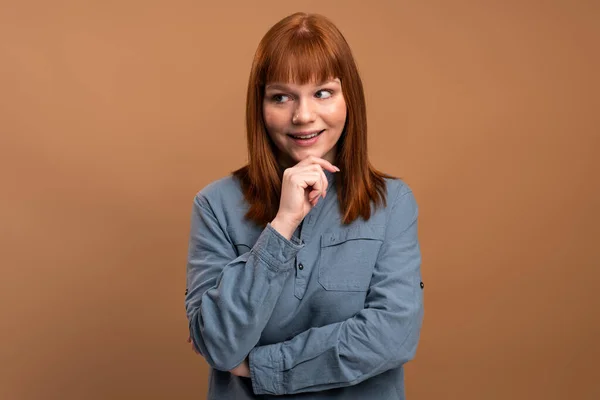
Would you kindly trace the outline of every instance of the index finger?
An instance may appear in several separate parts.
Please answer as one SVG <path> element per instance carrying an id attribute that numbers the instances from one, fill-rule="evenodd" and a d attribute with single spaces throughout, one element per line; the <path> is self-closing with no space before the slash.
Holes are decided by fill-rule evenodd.
<path id="1" fill-rule="evenodd" d="M 326 160 L 318 157 L 313 156 L 309 156 L 298 163 L 297 165 L 302 165 L 317 164 L 321 166 L 322 168 L 327 170 L 333 173 L 335 172 L 339 172 L 340 170 L 338 167 L 333 165 L 333 164 Z"/>

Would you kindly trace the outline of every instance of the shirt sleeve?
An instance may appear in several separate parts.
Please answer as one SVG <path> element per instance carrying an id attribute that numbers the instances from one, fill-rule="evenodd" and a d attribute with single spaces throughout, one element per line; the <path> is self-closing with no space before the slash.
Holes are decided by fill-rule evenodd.
<path id="1" fill-rule="evenodd" d="M 252 348 L 256 345 L 282 291 L 285 279 L 294 268 L 293 262 L 297 253 L 304 245 L 299 240 L 289 241 L 268 224 L 250 251 L 238 257 L 233 246 L 206 199 L 199 194 L 194 201 L 192 213 L 187 268 L 187 286 L 185 304 L 191 338 L 195 347 L 213 368 L 224 371 L 232 370 L 245 359 Z"/>
<path id="2" fill-rule="evenodd" d="M 417 233 L 417 220 L 418 210 L 413 193 L 409 190 L 401 194 L 393 205 L 385 238 L 376 263 L 364 309 L 351 318 L 341 322 L 310 329 L 284 342 L 254 348 L 249 355 L 249 363 L 254 394 L 280 395 L 324 390 L 354 385 L 392 368 L 398 367 L 412 359 L 415 355 L 423 317 L 423 299 L 420 268 L 421 259 Z"/>

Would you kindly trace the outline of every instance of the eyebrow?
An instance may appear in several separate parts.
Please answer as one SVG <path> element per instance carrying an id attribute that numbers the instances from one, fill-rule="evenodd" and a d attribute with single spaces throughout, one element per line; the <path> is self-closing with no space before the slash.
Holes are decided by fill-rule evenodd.
<path id="1" fill-rule="evenodd" d="M 269 84 L 265 86 L 265 89 L 276 89 L 285 90 L 289 89 L 287 85 L 280 83 L 272 83 L 274 84 Z M 323 85 L 331 83 L 339 84 L 341 83 L 334 79 L 332 80 L 328 80 L 317 84 L 314 86 L 323 86 Z"/>

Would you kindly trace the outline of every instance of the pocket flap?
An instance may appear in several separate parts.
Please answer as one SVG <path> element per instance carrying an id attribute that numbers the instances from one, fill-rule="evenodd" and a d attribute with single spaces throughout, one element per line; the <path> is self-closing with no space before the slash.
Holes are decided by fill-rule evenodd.
<path id="1" fill-rule="evenodd" d="M 363 239 L 364 240 L 375 240 L 384 241 L 385 227 L 381 226 L 358 225 L 338 232 L 326 232 L 321 237 L 321 247 L 325 247 L 334 246 L 345 242 L 351 240 Z"/>
<path id="2" fill-rule="evenodd" d="M 232 244 L 237 248 L 248 249 L 243 252 L 249 251 L 253 247 L 257 240 L 260 233 L 253 230 L 249 228 L 239 227 L 237 229 L 233 229 L 230 225 L 226 229 Z"/>

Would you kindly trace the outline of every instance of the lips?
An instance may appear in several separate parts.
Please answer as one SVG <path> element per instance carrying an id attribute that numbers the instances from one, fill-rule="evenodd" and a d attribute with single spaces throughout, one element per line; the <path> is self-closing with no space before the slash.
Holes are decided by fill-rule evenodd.
<path id="1" fill-rule="evenodd" d="M 303 140 L 308 140 L 316 137 L 320 135 L 324 130 L 323 128 L 323 130 L 319 130 L 302 132 L 288 134 L 288 136 L 294 139 Z"/>

